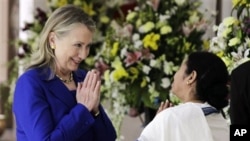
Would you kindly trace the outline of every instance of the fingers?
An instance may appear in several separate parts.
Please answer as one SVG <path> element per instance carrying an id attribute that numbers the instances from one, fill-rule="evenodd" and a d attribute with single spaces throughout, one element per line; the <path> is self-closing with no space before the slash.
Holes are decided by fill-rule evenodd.
<path id="1" fill-rule="evenodd" d="M 84 80 L 83 87 L 85 87 L 86 88 L 89 82 L 90 77 L 91 73 L 90 75 L 91 72 L 87 72 L 87 74 Z"/>
<path id="2" fill-rule="evenodd" d="M 81 83 L 78 83 L 77 92 L 77 101 L 82 104 L 86 106 L 89 110 L 90 111 L 91 111 L 97 107 L 97 109 L 99 104 L 100 98 L 100 91 L 101 81 L 99 80 L 99 76 L 97 71 L 95 70 L 93 70 L 88 72 L 84 81 L 81 85 Z"/>
<path id="3" fill-rule="evenodd" d="M 100 92 L 101 82 L 102 81 L 98 80 L 96 85 L 94 89 L 94 93 L 98 93 L 99 95 Z"/>
<path id="4" fill-rule="evenodd" d="M 91 78 L 89 79 L 91 79 L 90 83 L 90 87 L 93 92 L 95 90 L 98 79 L 98 78 L 97 74 L 98 75 L 95 71 L 91 71 Z"/>
<path id="5" fill-rule="evenodd" d="M 168 99 L 164 102 L 161 102 L 161 103 L 157 111 L 157 114 L 164 110 L 165 109 L 173 106 L 173 105 Z"/>

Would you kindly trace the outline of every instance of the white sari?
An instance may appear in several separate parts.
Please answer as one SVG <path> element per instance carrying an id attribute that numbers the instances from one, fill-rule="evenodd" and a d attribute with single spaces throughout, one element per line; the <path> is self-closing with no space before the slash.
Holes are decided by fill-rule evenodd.
<path id="1" fill-rule="evenodd" d="M 189 103 L 181 104 L 179 105 L 174 107 L 168 108 L 156 115 L 156 117 L 145 127 L 137 141 L 214 141 L 213 139 L 213 135 L 206 119 L 200 105 L 193 103 L 187 102 Z"/>

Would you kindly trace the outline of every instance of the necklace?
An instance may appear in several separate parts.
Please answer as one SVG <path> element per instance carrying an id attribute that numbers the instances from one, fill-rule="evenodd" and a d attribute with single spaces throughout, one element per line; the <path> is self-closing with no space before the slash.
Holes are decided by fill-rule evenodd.
<path id="1" fill-rule="evenodd" d="M 70 78 L 68 79 L 64 79 L 60 77 L 60 76 L 56 74 L 56 75 L 61 81 L 65 83 L 69 83 L 73 81 L 73 73 L 71 71 Z"/>

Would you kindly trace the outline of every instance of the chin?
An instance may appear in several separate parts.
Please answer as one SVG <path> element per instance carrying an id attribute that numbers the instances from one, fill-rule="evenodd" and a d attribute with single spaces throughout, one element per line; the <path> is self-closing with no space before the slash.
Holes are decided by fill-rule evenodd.
<path id="1" fill-rule="evenodd" d="M 73 66 L 69 69 L 72 71 L 76 71 L 78 68 L 78 66 Z"/>

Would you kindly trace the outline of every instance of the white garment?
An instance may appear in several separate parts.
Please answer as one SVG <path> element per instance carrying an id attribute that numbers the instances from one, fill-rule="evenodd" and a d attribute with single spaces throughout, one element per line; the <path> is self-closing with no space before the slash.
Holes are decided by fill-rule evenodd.
<path id="1" fill-rule="evenodd" d="M 156 115 L 156 116 L 144 129 L 137 141 L 229 141 L 229 130 L 229 126 L 225 127 L 225 133 L 228 133 L 223 135 L 217 134 L 214 134 L 215 130 L 211 132 L 208 121 L 213 123 L 211 127 L 215 127 L 219 131 L 220 122 L 218 123 L 217 116 L 213 116 L 207 121 L 202 110 L 201 107 L 202 105 L 197 104 L 188 102 L 188 103 L 178 105 L 174 107 L 168 108 Z M 224 135 L 228 135 L 227 137 L 223 139 L 220 137 Z M 214 126 L 216 123 L 218 126 Z M 220 114 L 215 114 L 218 115 Z"/>

